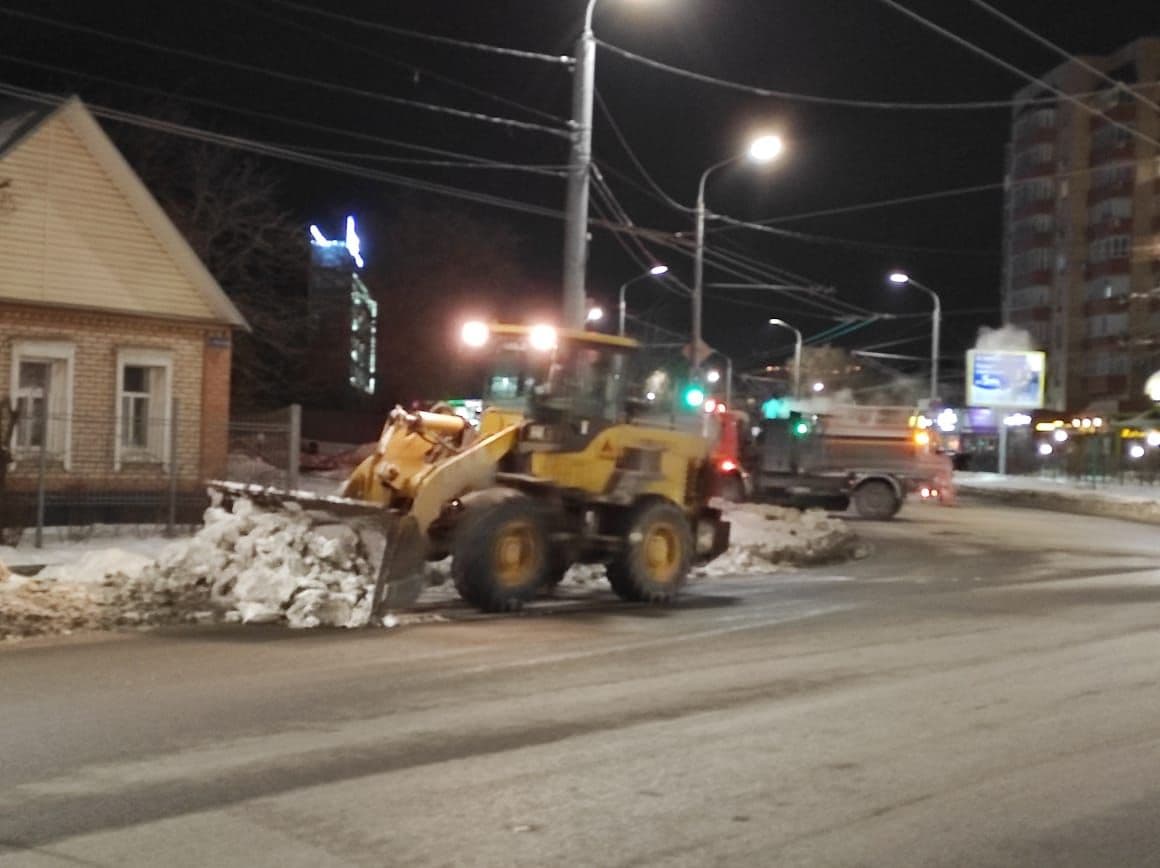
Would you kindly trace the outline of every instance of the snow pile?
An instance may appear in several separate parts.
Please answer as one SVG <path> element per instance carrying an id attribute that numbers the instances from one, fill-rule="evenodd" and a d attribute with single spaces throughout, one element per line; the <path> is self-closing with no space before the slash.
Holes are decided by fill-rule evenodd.
<path id="1" fill-rule="evenodd" d="M 699 578 L 767 574 L 785 566 L 802 566 L 829 563 L 866 556 L 869 552 L 845 522 L 820 510 L 803 511 L 791 508 L 753 504 L 727 504 L 724 511 L 725 517 L 731 524 L 730 546 L 725 553 L 704 566 L 695 568 L 694 576 Z M 584 586 L 595 584 L 606 578 L 603 564 L 574 565 L 565 575 L 562 584 Z"/>
<path id="2" fill-rule="evenodd" d="M 822 510 L 800 510 L 784 507 L 755 504 L 733 504 L 726 509 L 725 516 L 731 525 L 730 547 L 724 554 L 698 570 L 698 575 L 709 576 L 739 575 L 771 572 L 781 565 L 801 566 L 828 563 L 865 556 L 868 551 L 859 541 L 856 535 L 843 520 L 829 516 Z"/>
<path id="3" fill-rule="evenodd" d="M 74 562 L 46 566 L 37 574 L 36 579 L 89 585 L 100 584 L 117 577 L 136 580 L 153 562 L 153 558 L 139 553 L 132 552 L 119 548 L 110 548 L 87 552 Z"/>
<path id="4" fill-rule="evenodd" d="M 105 625 L 104 613 L 99 593 L 93 589 L 77 585 L 62 585 L 54 581 L 25 580 L 0 582 L 0 639 L 7 639 L 52 634 L 66 634 L 75 630 L 100 628 Z"/>
<path id="5" fill-rule="evenodd" d="M 367 553 L 368 544 L 354 528 L 289 505 L 280 511 L 264 511 L 246 499 L 237 499 L 229 511 L 216 504 L 206 511 L 204 527 L 188 542 L 170 547 L 136 579 L 126 583 L 118 596 L 119 606 L 149 624 L 207 610 L 225 612 L 225 620 L 246 623 L 284 623 L 297 628 L 324 626 L 357 627 L 367 625 L 370 615 L 370 591 L 374 581 Z"/>

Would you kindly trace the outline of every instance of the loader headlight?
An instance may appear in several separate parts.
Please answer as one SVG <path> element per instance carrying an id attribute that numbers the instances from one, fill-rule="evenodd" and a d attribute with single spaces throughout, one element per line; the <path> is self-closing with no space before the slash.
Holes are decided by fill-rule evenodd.
<path id="1" fill-rule="evenodd" d="M 486 345 L 490 339 L 490 330 L 487 324 L 481 321 L 469 321 L 462 326 L 461 333 L 461 340 L 466 347 L 475 348 L 480 348 Z"/>
<path id="2" fill-rule="evenodd" d="M 553 350 L 557 347 L 558 341 L 558 336 L 557 331 L 553 326 L 544 324 L 534 325 L 530 330 L 528 337 L 529 346 L 534 350 L 541 352 L 548 352 Z"/>

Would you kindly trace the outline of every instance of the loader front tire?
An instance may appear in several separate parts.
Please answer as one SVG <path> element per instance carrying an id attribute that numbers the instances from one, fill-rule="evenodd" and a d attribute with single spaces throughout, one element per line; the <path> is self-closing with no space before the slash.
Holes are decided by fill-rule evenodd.
<path id="1" fill-rule="evenodd" d="M 607 575 L 614 592 L 623 599 L 631 602 L 667 603 L 675 599 L 687 578 L 693 556 L 694 542 L 688 520 L 682 510 L 674 504 L 664 501 L 649 501 L 638 507 L 630 516 L 621 552 L 607 565 Z"/>
<path id="2" fill-rule="evenodd" d="M 548 534 L 542 516 L 542 511 L 531 498 L 519 494 L 491 502 L 485 499 L 466 513 L 456 530 L 452 546 L 452 570 L 457 591 L 465 601 L 487 612 L 515 611 L 534 598 L 544 583 L 550 562 Z"/>

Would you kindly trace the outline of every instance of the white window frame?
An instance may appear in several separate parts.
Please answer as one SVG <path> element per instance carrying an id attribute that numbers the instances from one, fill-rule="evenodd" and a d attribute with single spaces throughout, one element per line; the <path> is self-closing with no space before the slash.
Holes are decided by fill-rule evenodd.
<path id="1" fill-rule="evenodd" d="M 126 465 L 160 463 L 168 469 L 170 459 L 170 446 L 172 435 L 173 353 L 165 350 L 138 348 L 118 348 L 116 362 L 114 469 L 119 471 Z M 126 367 L 164 368 L 164 382 L 160 397 L 162 428 L 160 448 L 157 455 L 142 455 L 124 448 L 122 440 L 123 425 L 124 371 Z M 155 419 L 159 417 L 151 413 Z"/>
<path id="2" fill-rule="evenodd" d="M 59 435 L 60 449 L 50 453 L 53 460 L 60 460 L 65 471 L 71 470 L 72 449 L 73 385 L 75 365 L 75 346 L 72 342 L 45 340 L 17 340 L 12 343 L 10 382 L 10 395 L 14 398 L 18 394 L 20 365 L 23 361 L 57 363 L 64 363 L 63 388 L 63 397 L 58 396 L 50 387 L 50 417 L 46 424 L 45 439 L 46 449 L 57 437 L 53 435 L 54 422 L 51 416 L 63 416 L 63 420 L 57 423 L 62 427 Z M 15 453 L 17 458 L 26 459 L 39 454 L 39 448 L 18 448 Z"/>

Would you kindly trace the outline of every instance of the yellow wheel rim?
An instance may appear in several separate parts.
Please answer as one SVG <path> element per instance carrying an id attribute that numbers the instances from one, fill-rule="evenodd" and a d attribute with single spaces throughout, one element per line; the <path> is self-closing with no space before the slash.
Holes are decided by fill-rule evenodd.
<path id="1" fill-rule="evenodd" d="M 497 535 L 493 545 L 493 561 L 494 571 L 499 583 L 507 587 L 517 587 L 525 584 L 532 579 L 539 557 L 535 530 L 530 522 L 513 522 L 504 526 Z"/>
<path id="2" fill-rule="evenodd" d="M 644 537 L 642 551 L 645 570 L 650 580 L 662 584 L 671 582 L 675 578 L 681 559 L 681 539 L 675 528 L 667 524 L 657 524 L 647 530 Z"/>

